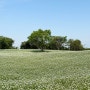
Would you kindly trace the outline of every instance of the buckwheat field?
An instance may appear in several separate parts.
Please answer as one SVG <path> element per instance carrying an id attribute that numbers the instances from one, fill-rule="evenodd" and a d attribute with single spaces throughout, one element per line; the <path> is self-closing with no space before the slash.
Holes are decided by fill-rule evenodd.
<path id="1" fill-rule="evenodd" d="M 31 50 L 0 50 L 0 90 L 90 90 L 90 51 L 63 51 L 51 50 L 47 50 L 44 52 L 38 52 Z"/>

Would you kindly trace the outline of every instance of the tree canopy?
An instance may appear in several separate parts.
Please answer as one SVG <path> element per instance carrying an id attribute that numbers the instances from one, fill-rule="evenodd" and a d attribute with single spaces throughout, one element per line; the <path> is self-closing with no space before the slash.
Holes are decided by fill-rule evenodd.
<path id="1" fill-rule="evenodd" d="M 53 36 L 51 35 L 51 31 L 50 30 L 46 30 L 38 29 L 37 31 L 33 31 L 28 37 L 28 40 L 27 41 L 23 41 L 20 46 L 21 49 L 41 49 L 41 51 L 44 51 L 44 49 L 59 50 L 72 50 L 77 51 L 85 49 L 84 48 L 80 40 L 79 39 L 73 40 L 75 39 L 71 39 L 67 40 L 67 36 Z M 10 49 L 15 48 L 17 47 L 13 47 L 14 40 L 13 39 L 8 37 L 0 36 L 0 49 Z"/>
<path id="2" fill-rule="evenodd" d="M 10 38 L 2 36 L 0 36 L 0 49 L 10 49 L 14 46 L 12 46 L 14 42 L 14 40 Z"/>
<path id="3" fill-rule="evenodd" d="M 68 41 L 69 45 L 69 49 L 72 50 L 76 51 L 83 50 L 84 49 L 82 44 L 80 40 L 76 39 L 77 40 L 69 39 Z"/>
<path id="4" fill-rule="evenodd" d="M 38 49 L 42 49 L 40 50 L 43 51 L 46 45 L 49 41 L 51 35 L 51 31 L 50 30 L 46 30 L 38 29 L 38 31 L 33 31 L 33 32 L 28 38 L 31 43 L 36 46 L 37 46 Z"/>
<path id="5" fill-rule="evenodd" d="M 37 46 L 33 45 L 34 44 L 29 41 L 25 41 L 21 43 L 20 48 L 21 49 L 37 49 Z"/>
<path id="6" fill-rule="evenodd" d="M 20 48 L 23 49 L 41 49 L 42 52 L 44 49 L 59 50 L 75 50 L 73 51 L 83 50 L 83 46 L 80 40 L 76 39 L 76 40 L 71 39 L 67 40 L 67 36 L 53 36 L 51 35 L 51 31 L 50 30 L 46 30 L 38 29 L 37 31 L 33 31 L 29 37 L 28 35 L 28 40 L 21 43 L 21 44 Z"/>

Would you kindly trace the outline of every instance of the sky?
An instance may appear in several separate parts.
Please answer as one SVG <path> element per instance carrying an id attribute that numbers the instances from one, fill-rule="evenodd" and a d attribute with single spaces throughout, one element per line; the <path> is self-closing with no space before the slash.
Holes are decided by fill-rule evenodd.
<path id="1" fill-rule="evenodd" d="M 61 36 L 67 36 L 68 39 L 72 38 L 73 39 L 79 39 L 81 40 L 84 47 L 90 47 L 90 11 L 90 0 L 0 0 L 0 36 L 10 37 L 11 38 L 15 41 L 14 45 L 19 47 L 21 43 L 21 42 L 26 41 L 28 36 L 34 31 L 38 30 L 39 29 L 44 29 L 42 30 L 50 29 L 52 33 L 52 35 Z"/>

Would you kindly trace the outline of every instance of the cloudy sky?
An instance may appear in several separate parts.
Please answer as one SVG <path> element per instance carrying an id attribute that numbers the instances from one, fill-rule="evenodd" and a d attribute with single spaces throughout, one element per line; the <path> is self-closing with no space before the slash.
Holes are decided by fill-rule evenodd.
<path id="1" fill-rule="evenodd" d="M 44 29 L 50 29 L 52 33 L 52 35 L 65 36 L 67 36 L 69 40 L 70 37 L 71 38 L 76 39 L 80 39 L 85 47 L 90 47 L 90 11 L 90 0 L 0 0 L 0 36 L 4 36 L 9 37 L 15 40 L 15 46 L 19 46 L 21 42 L 25 41 L 29 35 L 34 31 L 32 30 L 38 30 L 39 28 Z"/>

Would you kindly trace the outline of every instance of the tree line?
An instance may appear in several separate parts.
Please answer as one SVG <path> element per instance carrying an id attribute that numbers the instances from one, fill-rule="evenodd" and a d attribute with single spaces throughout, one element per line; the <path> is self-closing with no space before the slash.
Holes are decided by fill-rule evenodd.
<path id="1" fill-rule="evenodd" d="M 83 50 L 84 48 L 80 40 L 76 39 L 77 40 L 71 39 L 67 40 L 67 36 L 52 36 L 51 34 L 51 30 L 46 30 L 38 29 L 37 31 L 33 31 L 30 36 L 27 37 L 27 41 L 23 41 L 20 46 L 20 49 L 41 49 L 41 51 L 44 51 L 44 49 L 57 50 L 75 50 L 73 51 Z M 0 49 L 10 49 L 15 48 L 13 46 L 14 40 L 10 38 L 6 37 L 0 36 Z"/>
<path id="2" fill-rule="evenodd" d="M 82 44 L 80 40 L 76 39 L 77 40 L 71 39 L 67 40 L 67 36 L 53 36 L 51 35 L 51 31 L 50 30 L 46 30 L 38 29 L 37 31 L 33 31 L 31 35 L 29 37 L 28 35 L 28 40 L 21 43 L 21 44 L 20 48 L 23 49 L 41 49 L 42 52 L 44 49 L 59 50 L 76 50 L 74 51 L 78 50 L 76 51 L 80 50 L 83 50 L 84 49 Z"/>

